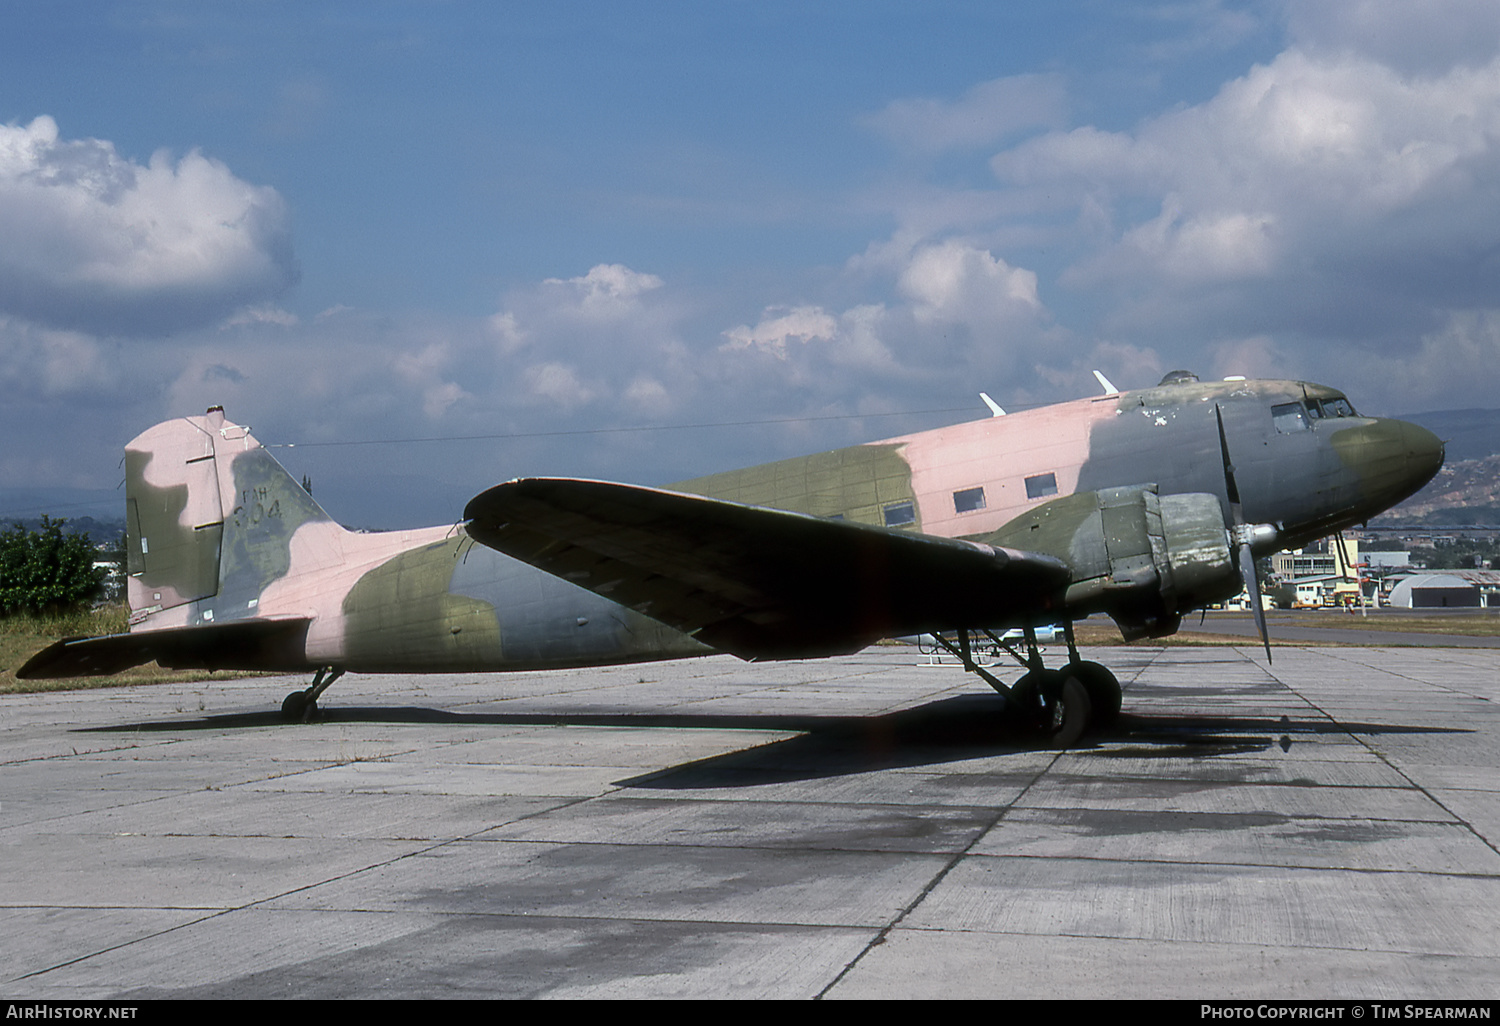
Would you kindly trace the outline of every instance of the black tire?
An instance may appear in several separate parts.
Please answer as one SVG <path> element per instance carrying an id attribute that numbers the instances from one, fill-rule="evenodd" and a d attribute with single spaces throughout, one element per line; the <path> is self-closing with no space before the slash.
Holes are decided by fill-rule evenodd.
<path id="1" fill-rule="evenodd" d="M 1068 665 L 1063 672 L 1077 679 L 1087 692 L 1091 705 L 1091 729 L 1105 729 L 1113 725 L 1118 718 L 1122 704 L 1122 692 L 1117 678 L 1107 667 L 1093 661 L 1079 661 Z"/>
<path id="2" fill-rule="evenodd" d="M 1083 735 L 1090 725 L 1091 705 L 1087 691 L 1082 683 L 1075 677 L 1067 675 L 1057 696 L 1048 701 L 1046 706 L 1048 715 L 1044 728 L 1050 747 L 1063 750 L 1072 747 Z"/>
<path id="3" fill-rule="evenodd" d="M 309 703 L 308 697 L 304 691 L 294 691 L 284 698 L 281 708 L 281 717 L 286 722 L 302 722 L 307 711 Z"/>
<path id="4" fill-rule="evenodd" d="M 1047 714 L 1044 693 L 1061 685 L 1055 680 L 1058 671 L 1030 670 L 1021 676 L 1011 687 L 1011 695 L 1008 701 L 1008 709 L 1019 725 L 1030 731 L 1042 730 Z"/>

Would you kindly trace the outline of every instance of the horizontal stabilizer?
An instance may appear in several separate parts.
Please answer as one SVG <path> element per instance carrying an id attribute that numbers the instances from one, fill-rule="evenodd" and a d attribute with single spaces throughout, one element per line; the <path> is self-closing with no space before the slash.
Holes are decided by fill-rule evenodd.
<path id="1" fill-rule="evenodd" d="M 856 651 L 881 638 L 963 627 L 1014 623 L 1043 611 L 1069 582 L 1069 570 L 1051 556 L 621 484 L 571 479 L 522 479 L 497 486 L 472 499 L 464 512 L 471 538 L 685 632 L 714 647 L 749 659 L 803 658 Z"/>
<path id="2" fill-rule="evenodd" d="M 305 638 L 310 619 L 250 620 L 222 624 L 143 631 L 109 636 L 68 638 L 54 643 L 32 657 L 14 675 L 21 679 L 62 678 L 113 674 L 152 661 L 170 669 L 222 669 L 292 671 L 306 669 Z"/>

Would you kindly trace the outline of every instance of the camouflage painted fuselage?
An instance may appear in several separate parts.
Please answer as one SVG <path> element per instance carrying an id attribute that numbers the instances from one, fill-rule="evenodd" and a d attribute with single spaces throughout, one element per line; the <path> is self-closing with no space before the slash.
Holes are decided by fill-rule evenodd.
<path id="1" fill-rule="evenodd" d="M 1442 443 L 1423 428 L 1400 421 L 1349 416 L 1309 419 L 1306 404 L 1343 401 L 1341 392 L 1304 381 L 1246 381 L 1175 384 L 1075 401 L 682 482 L 675 489 L 735 501 L 924 532 L 945 537 L 986 538 L 1025 512 L 1058 496 L 1153 482 L 1161 494 L 1211 493 L 1227 502 L 1215 410 L 1221 410 L 1248 521 L 1278 524 L 1282 546 L 1297 546 L 1370 518 L 1421 488 L 1442 464 Z M 1277 429 L 1272 408 L 1296 404 L 1304 410 L 1303 420 Z"/>
<path id="2" fill-rule="evenodd" d="M 475 543 L 461 526 L 383 533 L 353 533 L 336 524 L 249 433 L 215 411 L 154 426 L 127 445 L 129 591 L 133 634 L 213 626 L 250 642 L 223 646 L 222 666 L 292 670 L 325 666 L 374 671 L 503 670 L 632 662 L 713 652 L 689 636 L 601 596 Z M 1297 545 L 1367 519 L 1420 488 L 1442 464 L 1442 443 L 1414 424 L 1355 416 L 1339 392 L 1288 380 L 1175 384 L 1057 405 L 682 482 L 675 491 L 944 537 L 973 539 L 1067 558 L 1077 525 L 1066 516 L 1027 516 L 1033 511 L 1066 511 L 1068 495 L 1151 484 L 1162 497 L 1195 492 L 1217 497 L 1229 518 L 1217 418 L 1222 417 L 1248 522 L 1273 525 L 1276 547 Z M 234 635 L 234 624 L 263 625 L 266 633 Z"/>
<path id="3" fill-rule="evenodd" d="M 573 666 L 701 654 L 704 647 L 658 623 L 470 541 L 460 526 L 371 533 L 348 531 L 335 523 L 248 432 L 216 412 L 161 424 L 127 445 L 128 507 L 127 549 L 132 632 L 225 625 L 248 620 L 305 622 L 294 643 L 263 653 L 265 668 L 294 669 L 332 665 L 387 672 Z"/>

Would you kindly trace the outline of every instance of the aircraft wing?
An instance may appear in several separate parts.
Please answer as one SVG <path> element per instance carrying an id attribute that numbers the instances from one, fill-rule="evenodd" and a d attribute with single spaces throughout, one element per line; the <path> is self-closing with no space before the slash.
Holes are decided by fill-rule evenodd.
<path id="1" fill-rule="evenodd" d="M 464 512 L 469 535 L 477 541 L 690 634 L 706 644 L 748 659 L 804 658 L 857 651 L 880 638 L 961 627 L 996 626 L 1032 619 L 1058 600 L 1070 577 L 1066 564 L 1049 556 L 623 484 L 571 479 L 522 479 L 496 486 L 471 500 Z"/>

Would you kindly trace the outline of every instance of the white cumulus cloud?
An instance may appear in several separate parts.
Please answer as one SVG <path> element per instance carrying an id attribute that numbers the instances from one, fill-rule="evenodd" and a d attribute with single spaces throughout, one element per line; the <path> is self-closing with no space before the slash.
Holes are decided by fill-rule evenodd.
<path id="1" fill-rule="evenodd" d="M 1037 289 L 1037 276 L 1033 271 L 1013 267 L 990 252 L 952 238 L 940 244 L 921 247 L 912 256 L 898 283 L 899 290 L 914 302 L 918 321 L 967 322 L 977 324 L 1010 320 L 1018 314 L 1030 317 L 1041 310 Z"/>
<path id="2" fill-rule="evenodd" d="M 662 279 L 655 275 L 635 271 L 621 264 L 599 264 L 590 269 L 586 275 L 569 279 L 548 278 L 543 284 L 575 296 L 582 311 L 600 314 L 617 314 L 629 309 L 633 300 L 646 293 L 659 288 L 663 285 Z"/>
<path id="3" fill-rule="evenodd" d="M 493 341 L 487 353 L 475 354 L 466 362 L 466 389 L 483 394 L 477 379 L 493 375 L 492 396 L 511 395 L 522 405 L 542 404 L 568 411 L 591 405 L 604 410 L 619 401 L 639 407 L 647 396 L 634 386 L 643 372 L 661 388 L 673 389 L 690 367 L 680 338 L 681 309 L 660 277 L 618 264 L 596 264 L 584 275 L 570 278 L 547 278 L 509 293 L 504 308 L 487 319 L 488 334 Z"/>
<path id="4" fill-rule="evenodd" d="M 275 190 L 238 180 L 223 164 L 194 151 L 176 161 L 160 151 L 144 166 L 121 157 L 110 142 L 94 139 L 64 140 L 52 118 L 41 116 L 24 126 L 0 125 L 0 310 L 53 326 L 124 335 L 168 332 L 214 321 L 243 304 L 264 300 L 297 280 L 285 205 Z"/>
<path id="5" fill-rule="evenodd" d="M 1442 305 L 1469 306 L 1495 301 L 1495 225 L 1500 223 L 1500 58 L 1478 66 L 1457 62 L 1436 75 L 1412 76 L 1351 49 L 1291 49 L 1225 84 L 1211 100 L 1148 120 L 1131 132 L 1106 132 L 1090 127 L 1048 134 L 996 155 L 991 165 L 1001 181 L 1037 197 L 1070 195 L 1078 213 L 1075 231 L 1087 237 L 1061 283 L 1092 292 L 1120 290 L 1110 323 L 1135 328 L 1193 325 L 1246 338 L 1272 330 L 1339 331 L 1351 336 L 1389 333 L 1392 340 L 1430 327 L 1429 312 Z"/>
<path id="6" fill-rule="evenodd" d="M 770 353 L 783 360 L 788 357 L 788 343 L 794 340 L 803 344 L 816 340 L 833 340 L 839 330 L 836 319 L 818 307 L 800 306 L 782 313 L 769 314 L 753 327 L 742 324 L 723 333 L 729 340 L 722 349 L 756 349 Z"/>
<path id="7" fill-rule="evenodd" d="M 528 367 L 523 375 L 528 389 L 532 395 L 564 409 L 569 409 L 588 403 L 595 395 L 595 391 L 581 381 L 574 367 L 559 362 L 549 362 Z"/>
<path id="8" fill-rule="evenodd" d="M 1500 5 L 1488 0 L 1294 0 L 1286 5 L 1290 32 L 1302 47 L 1333 52 L 1359 52 L 1405 73 L 1429 75 L 1444 72 L 1458 64 L 1487 64 L 1500 50 Z"/>

